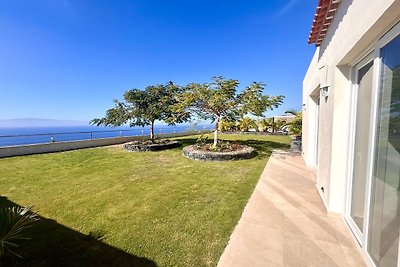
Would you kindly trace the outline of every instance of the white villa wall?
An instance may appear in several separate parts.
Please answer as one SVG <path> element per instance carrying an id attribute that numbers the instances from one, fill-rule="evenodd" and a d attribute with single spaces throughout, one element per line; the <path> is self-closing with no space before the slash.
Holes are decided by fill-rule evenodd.
<path id="1" fill-rule="evenodd" d="M 319 150 L 319 159 L 317 168 L 318 180 L 317 188 L 324 187 L 324 193 L 320 192 L 329 212 L 344 213 L 345 205 L 347 167 L 349 160 L 348 155 L 350 132 L 351 94 L 352 90 L 351 73 L 351 67 L 373 50 L 373 44 L 400 20 L 400 0 L 342 0 L 335 16 L 321 45 L 316 51 L 303 82 L 304 125 L 303 140 L 304 144 L 303 156 L 308 165 L 313 166 L 315 159 L 313 144 L 316 140 L 314 135 L 316 124 L 313 120 L 316 110 L 311 96 L 314 94 L 320 83 L 321 67 L 327 66 L 327 82 L 329 86 L 329 97 L 325 100 L 322 96 L 320 101 Z"/>
<path id="2" fill-rule="evenodd" d="M 303 151 L 302 151 L 304 159 L 307 165 L 315 167 L 315 157 L 316 133 L 315 129 L 316 127 L 316 120 L 315 118 L 317 109 L 316 108 L 316 104 L 312 97 L 314 89 L 319 89 L 319 73 L 313 70 L 318 68 L 318 62 L 319 50 L 318 47 L 313 57 L 303 83 L 303 117 L 302 125 L 303 133 L 302 143 Z M 319 91 L 317 90 L 317 91 L 319 95 Z"/>

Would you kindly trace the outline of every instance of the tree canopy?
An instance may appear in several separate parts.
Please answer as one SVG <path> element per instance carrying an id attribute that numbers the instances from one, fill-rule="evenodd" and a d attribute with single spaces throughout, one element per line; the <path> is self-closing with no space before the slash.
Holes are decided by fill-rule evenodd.
<path id="1" fill-rule="evenodd" d="M 176 111 L 171 108 L 177 104 L 177 95 L 181 92 L 181 88 L 173 83 L 171 82 L 166 85 L 160 85 L 148 86 L 145 90 L 133 89 L 126 91 L 123 96 L 125 100 L 114 100 L 115 107 L 107 110 L 104 118 L 96 118 L 91 121 L 91 124 L 99 126 L 119 126 L 128 123 L 131 127 L 136 126 L 145 126 L 150 125 L 150 136 L 151 140 L 154 140 L 154 125 L 155 121 L 163 121 L 170 125 L 184 122 L 190 119 L 190 114 L 185 111 Z"/>
<path id="2" fill-rule="evenodd" d="M 194 113 L 203 119 L 211 119 L 215 124 L 214 146 L 217 146 L 218 136 L 218 130 L 221 120 L 224 119 L 228 121 L 233 120 L 237 120 L 247 114 L 251 114 L 257 116 L 263 116 L 264 111 L 277 107 L 282 103 L 284 96 L 270 96 L 262 94 L 266 85 L 262 83 L 253 82 L 238 94 L 237 92 L 239 81 L 234 79 L 225 79 L 221 76 L 213 78 L 211 83 L 206 83 L 200 84 L 196 83 L 192 83 L 183 88 L 183 92 L 180 96 L 179 100 L 175 106 L 176 112 L 185 112 Z"/>
<path id="3" fill-rule="evenodd" d="M 215 123 L 214 147 L 217 145 L 218 137 L 218 129 L 222 120 L 228 121 L 236 121 L 246 115 L 263 116 L 264 111 L 277 107 L 282 103 L 284 96 L 274 96 L 264 95 L 265 84 L 261 83 L 253 82 L 238 94 L 237 91 L 240 82 L 234 79 L 226 79 L 220 76 L 212 78 L 211 83 L 191 83 L 186 86 L 181 87 L 171 82 L 166 85 L 147 86 L 145 90 L 133 89 L 125 92 L 123 101 L 114 100 L 114 107 L 106 111 L 106 115 L 102 118 L 96 118 L 91 121 L 92 125 L 119 126 L 127 123 L 131 126 L 145 126 L 150 125 L 151 133 L 149 138 L 154 139 L 154 121 L 163 121 L 170 125 L 188 121 L 193 114 L 202 119 L 211 120 Z"/>
<path id="4" fill-rule="evenodd" d="M 292 109 L 285 112 L 287 114 L 291 114 L 295 116 L 295 119 L 287 124 L 291 133 L 297 136 L 301 136 L 302 132 L 302 114 L 301 110 L 298 110 Z"/>

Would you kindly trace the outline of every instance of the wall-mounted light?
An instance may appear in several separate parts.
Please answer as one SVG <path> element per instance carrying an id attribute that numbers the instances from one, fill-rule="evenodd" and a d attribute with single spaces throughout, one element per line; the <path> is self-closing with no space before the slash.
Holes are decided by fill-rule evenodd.
<path id="1" fill-rule="evenodd" d="M 329 95 L 329 87 L 327 86 L 320 89 L 321 96 L 325 97 L 326 99 Z"/>

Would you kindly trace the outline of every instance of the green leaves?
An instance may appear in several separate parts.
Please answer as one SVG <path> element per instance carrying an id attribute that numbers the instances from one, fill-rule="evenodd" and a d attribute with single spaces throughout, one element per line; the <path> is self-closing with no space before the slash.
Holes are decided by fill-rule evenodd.
<path id="1" fill-rule="evenodd" d="M 220 77 L 214 77 L 211 83 L 198 84 L 192 83 L 184 87 L 184 92 L 180 98 L 180 109 L 186 108 L 201 117 L 214 120 L 218 117 L 222 117 L 231 120 L 235 120 L 247 114 L 251 114 L 257 116 L 262 116 L 265 111 L 279 106 L 283 101 L 284 96 L 274 96 L 262 95 L 266 84 L 254 82 L 244 89 L 241 93 L 237 94 L 237 90 L 239 84 L 238 80 L 232 79 L 226 79 Z"/>
<path id="2" fill-rule="evenodd" d="M 292 121 L 287 124 L 289 127 L 290 132 L 295 135 L 300 136 L 302 133 L 302 114 L 301 110 L 298 110 L 292 109 L 285 112 L 287 114 L 291 114 L 297 117 Z"/>
<path id="3" fill-rule="evenodd" d="M 31 212 L 32 206 L 26 207 L 15 207 L 0 208 L 0 258 L 4 256 L 6 252 L 19 257 L 23 258 L 13 250 L 18 247 L 18 240 L 30 239 L 22 234 L 27 229 L 33 226 L 33 222 L 37 221 L 39 219 L 37 215 Z"/>
<path id="4" fill-rule="evenodd" d="M 261 117 L 266 110 L 275 108 L 282 104 L 284 96 L 272 96 L 264 95 L 265 84 L 254 82 L 245 88 L 241 93 L 237 93 L 239 81 L 235 79 L 226 79 L 221 76 L 212 77 L 211 83 L 191 83 L 183 87 L 178 86 L 172 82 L 162 85 L 148 86 L 144 91 L 136 89 L 128 90 L 124 95 L 124 101 L 114 100 L 115 107 L 106 111 L 106 117 L 98 119 L 93 119 L 90 123 L 95 125 L 118 126 L 128 123 L 132 126 L 140 126 L 153 125 L 156 120 L 163 121 L 171 125 L 188 121 L 193 115 L 199 118 L 216 122 L 217 129 L 222 118 L 228 121 L 236 121 L 248 114 L 250 114 Z"/>
<path id="5" fill-rule="evenodd" d="M 265 88 L 265 83 L 259 82 L 253 82 L 241 92 L 238 96 L 238 103 L 240 107 L 240 112 L 243 116 L 249 113 L 256 116 L 263 116 L 263 114 L 266 110 L 276 108 L 283 103 L 284 96 L 280 95 L 278 96 L 274 96 L 262 95 Z"/>
<path id="6" fill-rule="evenodd" d="M 256 121 L 248 117 L 243 117 L 239 122 L 239 129 L 242 131 L 249 131 L 251 129 L 258 129 L 258 125 L 257 125 Z"/>
<path id="7" fill-rule="evenodd" d="M 180 87 L 170 82 L 166 85 L 147 86 L 145 90 L 133 89 L 129 90 L 124 93 L 124 100 L 120 102 L 117 100 L 114 101 L 115 107 L 106 111 L 105 117 L 93 119 L 90 123 L 98 126 L 102 125 L 107 126 L 120 126 L 127 123 L 132 127 L 135 126 L 145 126 L 149 125 L 153 126 L 156 120 L 164 121 L 170 125 L 187 121 L 190 117 L 190 113 L 182 109 L 173 109 L 173 107 L 178 101 L 177 96 L 181 91 Z M 151 127 L 152 129 L 151 137 L 154 138 L 153 127 Z"/>
<path id="8" fill-rule="evenodd" d="M 90 123 L 94 125 L 101 126 L 99 125 L 110 126 L 118 126 L 122 125 L 128 121 L 130 113 L 129 108 L 126 104 L 117 100 L 114 100 L 115 107 L 110 109 L 106 111 L 106 115 L 104 118 L 98 119 L 93 119 Z"/>

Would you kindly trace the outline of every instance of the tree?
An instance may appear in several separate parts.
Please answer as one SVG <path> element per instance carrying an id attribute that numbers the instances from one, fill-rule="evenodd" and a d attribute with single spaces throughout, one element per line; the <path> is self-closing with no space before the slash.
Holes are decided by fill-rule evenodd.
<path id="1" fill-rule="evenodd" d="M 288 125 L 286 121 L 287 120 L 279 119 L 278 120 L 274 120 L 273 131 L 276 132 L 274 131 L 279 131 L 284 130 L 284 127 Z"/>
<path id="2" fill-rule="evenodd" d="M 90 123 L 99 126 L 101 125 L 114 127 L 129 123 L 130 127 L 137 126 L 145 126 L 150 125 L 150 139 L 154 142 L 154 124 L 156 120 L 165 122 L 170 125 L 187 121 L 190 117 L 190 113 L 183 111 L 179 112 L 172 109 L 172 108 L 177 102 L 177 95 L 181 93 L 180 87 L 171 82 L 166 85 L 147 86 L 145 90 L 134 89 L 124 92 L 124 101 L 114 100 L 115 107 L 107 110 L 105 117 L 99 119 L 97 118 L 93 119 Z"/>
<path id="3" fill-rule="evenodd" d="M 243 118 L 239 120 L 239 129 L 242 131 L 249 131 L 251 129 L 257 129 L 258 131 L 258 127 L 256 121 L 248 117 L 243 117 Z"/>
<path id="4" fill-rule="evenodd" d="M 268 130 L 268 129 L 273 127 L 273 125 L 272 118 L 264 118 L 262 119 L 258 121 L 257 120 L 258 129 L 263 132 L 269 131 Z"/>
<path id="5" fill-rule="evenodd" d="M 24 207 L 11 206 L 9 207 L 0 207 L 0 264 L 1 266 L 1 260 L 7 252 L 18 257 L 23 258 L 13 250 L 19 247 L 19 242 L 25 239 L 29 239 L 29 237 L 25 235 L 25 231 L 33 226 L 33 223 L 39 220 L 39 218 L 37 214 L 31 211 L 32 206 Z"/>
<path id="6" fill-rule="evenodd" d="M 302 113 L 303 112 L 292 109 L 285 112 L 287 114 L 291 114 L 295 116 L 295 119 L 287 124 L 289 126 L 289 130 L 291 134 L 293 134 L 297 136 L 301 136 L 302 130 Z"/>
<path id="7" fill-rule="evenodd" d="M 239 83 L 238 80 L 230 79 L 225 79 L 222 77 L 214 77 L 211 83 L 206 83 L 202 84 L 192 83 L 188 85 L 184 88 L 184 92 L 180 96 L 180 100 L 174 109 L 178 112 L 186 112 L 193 113 L 204 119 L 210 119 L 215 123 L 214 140 L 214 147 L 217 146 L 218 138 L 218 130 L 222 119 L 229 121 L 237 120 L 247 114 L 251 114 L 257 116 L 262 116 L 267 109 L 272 109 L 279 106 L 282 102 L 284 96 L 271 96 L 263 95 L 265 84 L 253 82 L 240 93 L 236 94 Z"/>
<path id="8" fill-rule="evenodd" d="M 234 121 L 229 121 L 225 119 L 222 119 L 219 126 L 219 131 L 223 132 L 232 131 L 236 131 L 238 128 L 238 123 L 240 122 Z"/>

